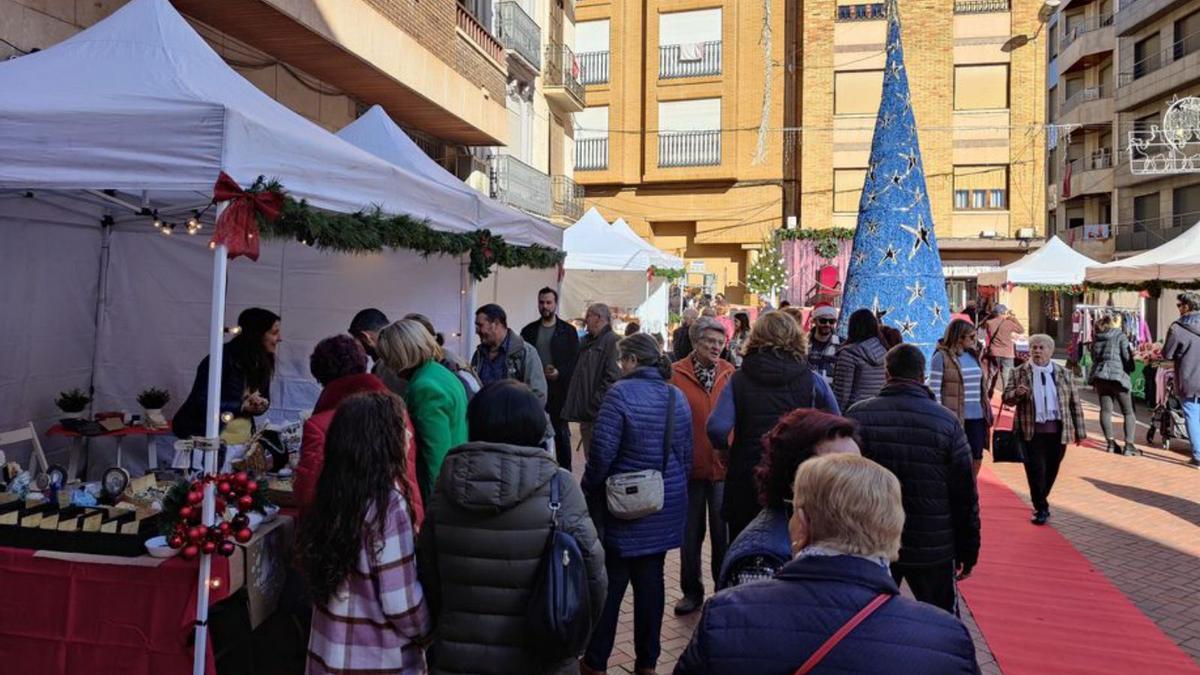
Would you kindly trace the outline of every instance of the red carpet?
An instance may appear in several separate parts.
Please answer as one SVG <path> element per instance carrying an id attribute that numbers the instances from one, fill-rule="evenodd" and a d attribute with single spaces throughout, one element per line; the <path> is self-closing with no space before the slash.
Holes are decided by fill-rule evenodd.
<path id="1" fill-rule="evenodd" d="M 1004 675 L 1127 673 L 1154 675 L 1200 672 L 1199 667 L 1053 527 L 1037 527 L 1029 524 L 1030 508 L 985 466 L 979 477 L 983 539 L 979 563 L 971 577 L 958 586 Z"/>

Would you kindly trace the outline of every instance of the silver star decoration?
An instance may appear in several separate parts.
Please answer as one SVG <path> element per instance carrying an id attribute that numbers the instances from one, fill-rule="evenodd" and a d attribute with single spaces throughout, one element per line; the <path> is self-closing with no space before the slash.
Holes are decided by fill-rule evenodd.
<path id="1" fill-rule="evenodd" d="M 913 235 L 914 239 L 913 246 L 909 253 L 908 259 L 912 260 L 918 252 L 922 246 L 932 250 L 932 246 L 929 240 L 931 232 L 926 226 L 922 216 L 918 215 L 916 227 L 901 225 L 900 228 L 906 231 Z"/>
<path id="2" fill-rule="evenodd" d="M 893 265 L 898 263 L 897 255 L 897 251 L 893 245 L 889 244 L 880 263 L 888 262 L 890 261 Z"/>
<path id="3" fill-rule="evenodd" d="M 905 288 L 909 293 L 908 304 L 912 304 L 919 299 L 924 300 L 926 288 L 921 284 L 919 280 L 915 280 L 912 286 L 906 286 Z"/>
<path id="4" fill-rule="evenodd" d="M 919 324 L 909 319 L 905 319 L 896 326 L 902 334 L 907 335 L 911 337 L 915 337 L 915 329 Z"/>
<path id="5" fill-rule="evenodd" d="M 870 183 L 874 182 L 875 178 L 876 169 L 876 165 L 873 161 L 868 168 L 867 177 L 867 182 Z"/>
<path id="6" fill-rule="evenodd" d="M 876 219 L 872 219 L 867 221 L 866 226 L 867 230 L 870 235 L 874 235 L 878 234 L 879 227 L 879 223 Z"/>
<path id="7" fill-rule="evenodd" d="M 892 76 L 893 77 L 898 79 L 903 70 L 903 65 L 898 61 L 893 61 L 889 68 Z"/>
<path id="8" fill-rule="evenodd" d="M 915 150 L 905 153 L 901 153 L 900 157 L 906 160 L 907 164 L 907 173 L 911 173 L 915 169 L 917 161 L 917 155 Z"/>
<path id="9" fill-rule="evenodd" d="M 884 316 L 889 312 L 892 311 L 892 307 L 883 308 L 880 302 L 877 293 L 874 297 L 871 309 L 878 319 Z"/>
<path id="10" fill-rule="evenodd" d="M 915 206 L 921 203 L 925 197 L 924 189 L 918 181 L 918 183 L 912 192 L 913 196 L 913 199 L 910 205 Z"/>
<path id="11" fill-rule="evenodd" d="M 935 304 L 932 306 L 932 310 L 936 319 L 940 322 L 944 321 L 943 320 L 943 310 L 941 304 Z"/>
<path id="12" fill-rule="evenodd" d="M 883 114 L 880 120 L 879 126 L 882 128 L 889 128 L 894 120 L 894 117 L 892 113 L 888 112 Z"/>
<path id="13" fill-rule="evenodd" d="M 860 266 L 865 264 L 867 257 L 865 251 L 859 251 L 854 254 L 854 262 Z"/>
<path id="14" fill-rule="evenodd" d="M 906 177 L 897 171 L 893 171 L 890 177 L 892 184 L 896 186 L 900 186 L 905 178 Z"/>
<path id="15" fill-rule="evenodd" d="M 876 204 L 877 200 L 877 193 L 873 191 L 867 193 L 866 198 L 866 206 L 872 206 Z"/>

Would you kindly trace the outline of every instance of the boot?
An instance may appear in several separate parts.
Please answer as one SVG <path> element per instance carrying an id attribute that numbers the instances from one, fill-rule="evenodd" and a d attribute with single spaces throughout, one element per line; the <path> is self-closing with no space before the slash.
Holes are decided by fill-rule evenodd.
<path id="1" fill-rule="evenodd" d="M 1124 456 L 1139 456 L 1143 453 L 1132 443 L 1126 442 L 1123 452 Z"/>
<path id="2" fill-rule="evenodd" d="M 1120 454 L 1121 451 L 1116 441 L 1112 439 L 1106 439 L 1106 452 L 1114 454 Z"/>
<path id="3" fill-rule="evenodd" d="M 605 675 L 605 671 L 596 670 L 588 666 L 583 659 L 580 659 L 579 664 L 580 675 Z"/>

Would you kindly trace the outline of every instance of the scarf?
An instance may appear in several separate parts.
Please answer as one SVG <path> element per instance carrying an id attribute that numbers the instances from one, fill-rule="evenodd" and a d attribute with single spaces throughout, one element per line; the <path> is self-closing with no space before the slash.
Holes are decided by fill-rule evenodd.
<path id="1" fill-rule="evenodd" d="M 702 365 L 699 360 L 693 354 L 692 361 L 695 374 L 700 386 L 704 389 L 706 393 L 711 393 L 715 383 L 716 371 L 716 363 L 714 362 L 708 366 Z"/>
<path id="2" fill-rule="evenodd" d="M 1030 362 L 1033 382 L 1033 391 L 1035 407 L 1035 423 L 1040 424 L 1062 419 L 1058 404 L 1058 396 L 1054 376 L 1054 367 L 1052 362 L 1044 366 L 1039 366 Z"/>
<path id="3" fill-rule="evenodd" d="M 819 545 L 807 545 L 795 554 L 794 559 L 799 559 L 811 557 L 823 557 L 844 556 L 857 557 L 879 565 L 885 569 L 890 569 L 890 563 L 886 558 L 846 553 L 827 547 Z"/>

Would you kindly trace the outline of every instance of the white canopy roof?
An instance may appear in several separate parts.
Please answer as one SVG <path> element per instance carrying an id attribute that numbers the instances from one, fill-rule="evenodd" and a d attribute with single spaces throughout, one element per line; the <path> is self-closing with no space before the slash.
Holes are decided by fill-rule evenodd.
<path id="1" fill-rule="evenodd" d="M 667 254 L 654 247 L 637 235 L 620 219 L 611 225 L 592 207 L 581 219 L 564 232 L 563 245 L 567 253 L 565 268 L 571 270 L 646 271 L 650 266 L 667 269 L 678 269 L 684 266 L 682 258 Z"/>
<path id="2" fill-rule="evenodd" d="M 1153 249 L 1129 258 L 1086 268 L 1086 281 L 1096 283 L 1135 283 L 1157 280 L 1181 283 L 1197 282 L 1200 278 L 1200 222 L 1179 236 Z"/>
<path id="3" fill-rule="evenodd" d="M 1084 270 L 1090 265 L 1095 265 L 1096 261 L 1076 251 L 1054 235 L 1039 249 L 1008 265 L 984 272 L 978 275 L 978 284 L 986 286 L 1001 286 L 1007 283 L 1017 284 L 1076 285 L 1082 284 L 1084 279 Z"/>
<path id="4" fill-rule="evenodd" d="M 497 231 L 512 231 L 523 226 L 532 241 L 556 248 L 562 248 L 562 229 L 546 221 L 501 204 L 481 194 L 447 171 L 424 152 L 387 114 L 380 105 L 373 105 L 367 112 L 338 132 L 337 136 L 362 149 L 399 167 L 407 173 L 428 178 L 444 188 L 452 198 L 467 200 L 477 203 L 480 212 L 479 227 Z"/>
<path id="5" fill-rule="evenodd" d="M 319 208 L 349 213 L 376 205 L 390 213 L 407 213 L 445 231 L 467 232 L 478 228 L 481 201 L 457 198 L 442 184 L 426 176 L 409 173 L 343 141 L 274 100 L 232 70 L 165 0 L 133 0 L 103 21 L 53 47 L 0 64 L 0 101 L 0 190 L 116 190 L 131 193 L 139 203 L 147 198 L 154 207 L 202 203 L 210 196 L 219 171 L 225 171 L 245 188 L 260 175 L 278 179 L 287 191 Z M 490 229 L 515 244 L 547 243 L 521 222 Z"/>

